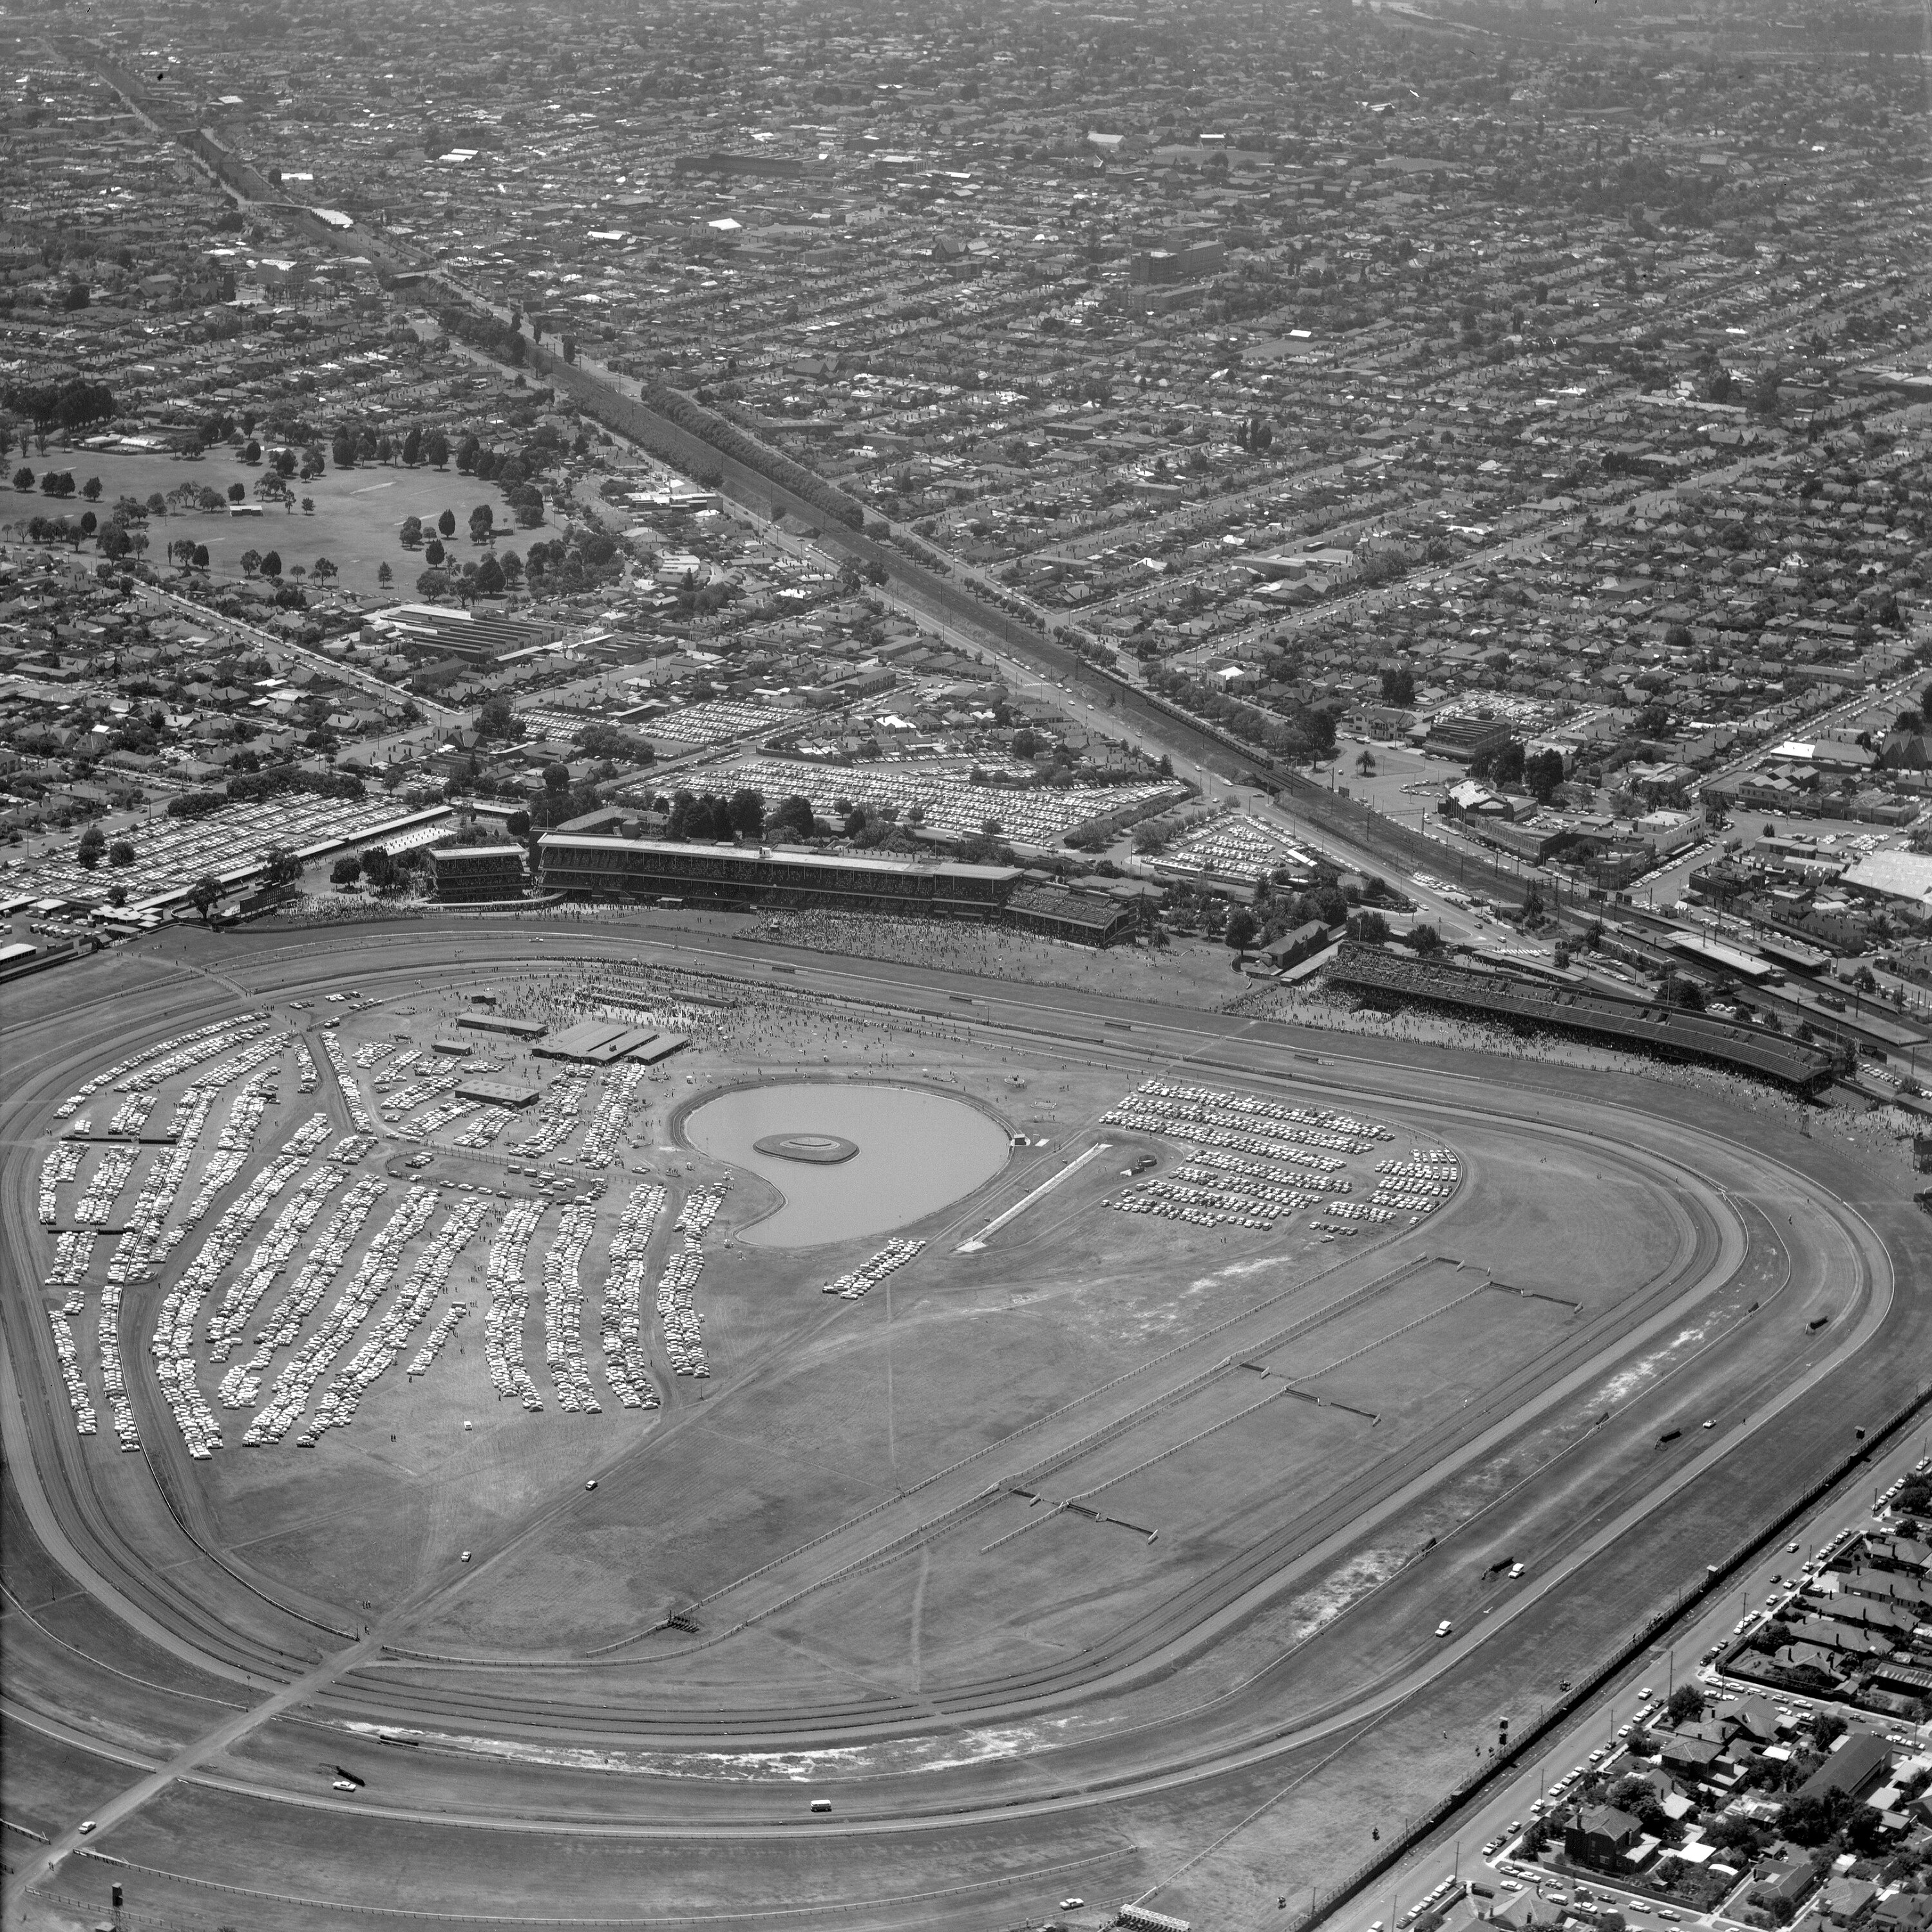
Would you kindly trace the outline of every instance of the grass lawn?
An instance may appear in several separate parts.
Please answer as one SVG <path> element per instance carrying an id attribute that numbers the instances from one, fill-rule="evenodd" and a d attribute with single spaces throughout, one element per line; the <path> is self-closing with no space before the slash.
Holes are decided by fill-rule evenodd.
<path id="1" fill-rule="evenodd" d="M 338 566 L 337 588 L 369 601 L 382 594 L 376 572 L 386 561 L 395 573 L 394 592 L 407 596 L 425 564 L 420 550 L 405 551 L 398 538 L 403 519 L 413 513 L 430 527 L 445 508 L 454 512 L 458 529 L 451 551 L 458 562 L 483 555 L 466 536 L 470 510 L 488 502 L 509 547 L 522 554 L 531 542 L 554 533 L 548 527 L 515 531 L 514 515 L 498 487 L 455 471 L 373 465 L 291 482 L 297 506 L 305 495 L 316 505 L 312 514 L 268 506 L 259 518 L 189 511 L 151 520 L 148 560 L 160 568 L 168 542 L 189 536 L 208 548 L 212 576 L 239 578 L 243 552 L 278 550 L 286 567 L 326 556 Z M 260 467 L 245 465 L 224 446 L 194 462 L 171 457 L 61 451 L 14 460 L 8 473 L 24 460 L 40 476 L 50 469 L 71 470 L 78 485 L 98 476 L 103 488 L 96 511 L 107 512 L 121 495 L 166 494 L 185 481 L 224 493 L 236 480 L 248 486 L 250 502 Z M 24 520 L 36 514 L 75 517 L 90 506 L 80 497 L 57 502 L 35 489 L 25 493 L 0 490 L 0 521 Z"/>

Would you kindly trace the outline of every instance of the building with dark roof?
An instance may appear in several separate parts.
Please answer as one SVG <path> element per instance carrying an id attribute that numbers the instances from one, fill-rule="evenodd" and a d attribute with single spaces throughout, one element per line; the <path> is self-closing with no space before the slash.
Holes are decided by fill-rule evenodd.
<path id="1" fill-rule="evenodd" d="M 1893 1763 L 1892 1753 L 1886 1739 L 1874 1732 L 1859 1730 L 1847 1734 L 1793 1796 L 1797 1798 L 1823 1797 L 1840 1790 L 1855 1799 L 1862 1799 L 1875 1788 Z"/>
<path id="2" fill-rule="evenodd" d="M 546 890 L 588 898 L 669 898 L 709 902 L 790 903 L 985 919 L 998 916 L 1022 876 L 1018 868 L 900 860 L 848 854 L 824 854 L 786 849 L 550 833 L 539 840 L 542 881 Z"/>

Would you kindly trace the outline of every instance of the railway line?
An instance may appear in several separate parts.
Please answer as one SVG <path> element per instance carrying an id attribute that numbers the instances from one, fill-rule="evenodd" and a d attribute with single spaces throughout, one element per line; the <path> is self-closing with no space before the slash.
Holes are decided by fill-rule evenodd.
<path id="1" fill-rule="evenodd" d="M 1797 1171 L 1688 1129 L 1664 1126 L 1641 1148 L 1600 1112 L 1534 1096 L 1534 1127 L 1642 1174 L 1677 1220 L 1675 1258 L 1636 1295 L 1559 1336 L 1489 1391 L 1077 1655 L 880 1696 L 876 1690 L 760 1706 L 678 1697 L 675 1673 L 694 1657 L 728 1655 L 730 1634 L 672 1634 L 657 1658 L 421 1655 L 410 1634 L 448 1586 L 430 1585 L 359 1634 L 339 1610 L 262 1586 L 192 1506 L 194 1476 L 149 1388 L 142 1393 L 148 1508 L 140 1523 L 134 1458 L 106 1463 L 104 1485 L 75 1436 L 46 1332 L 29 1297 L 0 1303 L 0 1411 L 10 1476 L 33 1533 L 78 1585 L 154 1644 L 254 1698 L 238 1736 L 277 1720 L 325 1732 L 338 1749 L 359 1749 L 349 1724 L 616 1750 L 839 1750 L 1040 1718 L 1168 1680 L 1354 1541 L 1702 1309 L 1714 1307 L 1754 1256 L 1777 1283 L 1698 1352 L 1714 1360 L 1736 1328 L 1829 1275 L 1838 1298 L 1830 1329 L 1779 1357 L 1735 1398 L 1720 1434 L 1660 1480 L 1640 1468 L 1597 1498 L 1539 1579 L 1454 1646 L 1313 1699 L 1278 1700 L 1286 1658 L 1172 1715 L 1120 1728 L 1119 1756 L 1103 1767 L 1070 1750 L 1023 1797 L 964 1773 L 922 1783 L 858 1778 L 860 1808 L 840 1828 L 946 1832 L 973 1816 L 1012 1819 L 1186 1788 L 1331 1741 L 1464 1664 L 1479 1638 L 1544 1610 L 1570 1576 L 1816 1388 L 1896 1319 L 1892 1270 L 1883 1242 L 1852 1207 L 1830 1199 Z M 1226 1068 L 1256 1086 L 1382 1104 L 1446 1134 L 1460 1118 L 1521 1126 L 1524 1100 L 1508 1094 L 1480 1104 L 1462 1070 L 1394 1054 L 1324 1050 L 1311 1066 L 1306 1036 L 1270 1024 L 1029 988 L 1014 992 L 944 973 L 853 967 L 735 940 L 691 942 L 677 946 L 734 972 L 778 959 L 825 991 L 896 1002 L 1010 1041 L 1066 1040 L 1069 1010 L 1080 1010 L 1097 1036 L 1077 1046 L 1128 1070 Z M 16 1078 L 0 1106 L 0 1238 L 18 1255 L 28 1237 L 26 1154 L 49 1106 L 76 1073 L 167 1028 L 170 1012 L 228 997 L 194 974 L 80 1003 L 63 1018 L 64 1048 L 17 1036 L 6 1042 Z M 267 938 L 224 950 L 238 1005 L 358 986 L 407 985 L 431 961 L 466 975 L 562 961 L 526 934 L 478 929 L 387 934 L 358 950 L 352 969 Z M 844 1579 L 998 1506 L 990 1474 L 975 1468 L 875 1551 L 833 1540 L 805 1563 Z M 796 1829 L 763 1787 L 722 1787 L 687 1780 L 668 1833 L 756 1835 Z M 394 1796 L 341 1808 L 447 1822 L 463 1815 L 506 1829 L 592 1828 L 546 1812 L 540 1790 L 524 1778 L 472 1815 Z M 1297 1288 L 1286 1326 L 1248 1311 L 1234 1355 L 1252 1359 L 1322 1316 L 1318 1277 Z M 207 1766 L 221 1744 L 154 1773 L 311 1806 L 317 1801 L 268 1772 L 255 1783 Z M 1172 1386 L 1142 1388 L 1113 1424 L 1130 1432 L 1174 1399 Z M 588 928 L 568 938 L 571 958 L 638 951 L 637 941 Z M 146 1299 L 124 1307 L 123 1358 L 136 1362 Z M 1039 1472 L 1082 1450 L 1045 1441 L 1017 1465 Z M 1776 1231 L 1754 1186 L 1793 1209 L 1789 1232 Z M 530 1534 L 569 1498 L 542 1508 L 518 1533 Z M 697 1420 L 696 1408 L 671 1415 L 666 1430 Z M 16 1710 L 20 1721 L 53 1723 L 53 1714 Z M 751 1387 L 766 1362 L 737 1371 Z M 171 1535 L 176 1561 L 156 1560 Z"/>

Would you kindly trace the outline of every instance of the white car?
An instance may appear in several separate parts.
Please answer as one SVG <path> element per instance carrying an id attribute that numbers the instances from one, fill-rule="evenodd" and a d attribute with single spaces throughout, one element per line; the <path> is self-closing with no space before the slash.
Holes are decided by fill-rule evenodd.
<path id="1" fill-rule="evenodd" d="M 1452 1624 L 1450 1620 L 1444 1619 L 1438 1624 L 1434 1634 L 1438 1639 L 1446 1637 L 1451 1634 Z"/>
<path id="2" fill-rule="evenodd" d="M 1060 1902 L 1059 1909 L 1062 1910 L 1074 1910 L 1083 1907 L 1085 1903 L 1084 1898 L 1074 1896 L 1070 1896 L 1062 1899 Z"/>

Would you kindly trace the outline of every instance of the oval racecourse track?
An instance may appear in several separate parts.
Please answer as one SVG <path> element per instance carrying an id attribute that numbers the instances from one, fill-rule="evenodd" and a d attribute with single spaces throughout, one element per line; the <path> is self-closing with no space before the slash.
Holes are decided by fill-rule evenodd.
<path id="1" fill-rule="evenodd" d="M 1068 1894 L 1233 1916 L 1344 1869 L 1334 1820 L 1413 1809 L 1466 1772 L 1460 1726 L 1546 1697 L 1850 1447 L 1852 1416 L 1883 1414 L 1932 1355 L 1913 1268 L 1928 1247 L 1908 1192 L 1842 1145 L 1702 1088 L 1306 1030 L 1238 1016 L 811 954 L 642 914 L 631 926 L 417 922 L 328 933 L 176 934 L 10 989 L 0 1036 L 0 1234 L 7 1259 L 0 1388 L 7 1476 L 8 1817 L 38 1779 L 44 1835 L 4 1832 L 10 1921 L 77 1924 L 100 1916 L 112 1857 L 152 1910 L 186 1923 L 384 1924 L 410 1911 L 445 1922 L 1010 1925 Z M 599 959 L 668 964 L 928 1020 L 1034 1064 L 1118 1070 L 1120 1093 L 1153 1073 L 1384 1116 L 1468 1156 L 1497 1186 L 1556 1159 L 1640 1210 L 1628 1233 L 1651 1258 L 1630 1291 L 1594 1307 L 1563 1294 L 1570 1274 L 1617 1259 L 1553 1245 L 1514 1282 L 1458 1258 L 1484 1211 L 1472 1184 L 1419 1232 L 1324 1249 L 1292 1292 L 1156 1342 L 1120 1374 L 1064 1387 L 1019 1430 L 965 1439 L 878 1502 L 796 1537 L 781 1525 L 755 1563 L 715 1584 L 678 1630 L 652 1616 L 588 1642 L 464 1640 L 461 1618 L 542 1555 L 585 1500 L 580 1469 L 478 1532 L 471 1561 L 368 1607 L 257 1564 L 225 1534 L 165 1404 L 141 1325 L 159 1290 L 129 1295 L 121 1344 L 144 1453 L 77 1437 L 33 1269 L 37 1180 L 62 1096 L 140 1045 L 239 1011 L 353 987 L 381 996 Z M 1291 1497 L 1163 1590 L 1126 1595 L 1099 1634 L 921 1656 L 920 1612 L 938 1550 L 993 1551 L 1052 1517 L 1023 1500 L 1079 1493 L 1075 1466 L 1250 1367 L 1315 1327 L 1397 1294 L 1432 1268 L 1452 1294 L 1522 1294 L 1524 1344 L 1478 1385 L 1334 1483 Z M 700 1403 L 677 1390 L 652 1430 L 594 1466 L 604 1486 L 759 1408 L 797 1347 L 840 1316 L 813 1295 L 799 1330 L 728 1363 Z M 854 1587 L 914 1568 L 909 1667 L 785 1664 Z M 1054 1152 L 922 1225 L 933 1258 L 952 1252 L 1063 1160 Z M 1411 1553 L 1300 1623 L 1292 1609 L 1407 1534 Z M 1515 1555 L 1533 1574 L 1505 1590 L 1493 1575 Z"/>

